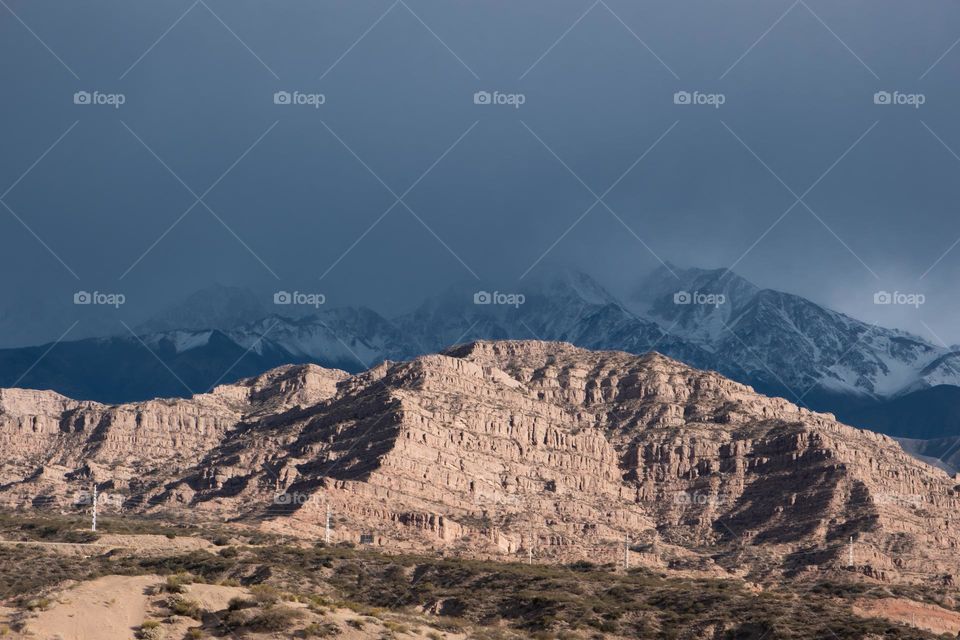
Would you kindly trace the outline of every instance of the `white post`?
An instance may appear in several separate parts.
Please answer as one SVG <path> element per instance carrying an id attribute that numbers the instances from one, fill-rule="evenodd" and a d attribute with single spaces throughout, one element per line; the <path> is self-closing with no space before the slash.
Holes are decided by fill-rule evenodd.
<path id="1" fill-rule="evenodd" d="M 533 546 L 534 536 L 532 524 L 531 523 L 530 536 L 530 540 L 528 546 L 528 562 L 531 566 L 533 563 Z"/>
<path id="2" fill-rule="evenodd" d="M 331 530 L 331 509 L 328 503 L 327 507 L 325 523 L 325 542 L 328 546 L 330 544 Z"/>
<path id="3" fill-rule="evenodd" d="M 630 541 L 629 534 L 625 534 L 624 560 L 625 570 L 629 570 L 630 562 Z"/>
<path id="4" fill-rule="evenodd" d="M 853 550 L 854 539 L 852 535 L 849 542 L 849 566 L 852 568 L 854 565 Z"/>
<path id="5" fill-rule="evenodd" d="M 91 530 L 96 533 L 97 527 L 97 513 L 98 499 L 97 486 L 95 482 L 93 486 L 92 499 L 92 526 Z"/>

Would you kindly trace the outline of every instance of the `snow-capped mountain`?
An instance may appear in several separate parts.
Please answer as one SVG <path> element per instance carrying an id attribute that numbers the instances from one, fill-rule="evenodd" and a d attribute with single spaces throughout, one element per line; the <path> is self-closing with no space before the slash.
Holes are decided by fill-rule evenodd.
<path id="1" fill-rule="evenodd" d="M 256 354 L 281 352 L 289 354 L 291 361 L 316 363 L 325 366 L 359 372 L 387 359 L 403 359 L 419 352 L 416 346 L 394 324 L 370 309 L 345 307 L 319 311 L 297 318 L 273 314 L 229 330 L 225 333 L 236 343 Z"/>
<path id="2" fill-rule="evenodd" d="M 631 300 L 633 308 L 658 322 L 666 330 L 697 345 L 714 355 L 719 371 L 770 392 L 775 391 L 795 401 L 811 393 L 865 396 L 877 399 L 890 398 L 940 384 L 960 385 L 960 354 L 932 344 L 910 333 L 870 325 L 792 294 L 757 287 L 728 270 L 672 269 L 676 277 L 663 268 L 648 278 Z"/>
<path id="3" fill-rule="evenodd" d="M 686 361 L 707 362 L 711 357 L 699 347 L 664 330 L 654 322 L 640 317 L 627 309 L 610 293 L 591 277 L 581 272 L 565 270 L 526 284 L 509 293 L 481 290 L 472 285 L 455 286 L 423 303 L 417 310 L 395 320 L 403 335 L 411 339 L 423 352 L 436 351 L 457 342 L 480 339 L 534 339 L 569 342 L 586 348 L 617 350 L 639 353 L 656 350 Z"/>
<path id="4" fill-rule="evenodd" d="M 202 291 L 142 326 L 141 335 L 82 340 L 50 346 L 0 350 L 0 384 L 56 390 L 72 397 L 117 402 L 166 395 L 183 395 L 284 363 L 309 362 L 356 372 L 386 360 L 398 360 L 441 350 L 455 343 L 481 339 L 536 339 L 569 342 L 585 348 L 643 353 L 653 349 L 699 368 L 716 370 L 757 390 L 835 414 L 846 422 L 906 437 L 956 434 L 950 411 L 923 411 L 922 393 L 932 388 L 960 391 L 960 352 L 937 346 L 909 333 L 873 326 L 791 294 L 760 288 L 730 271 L 669 268 L 647 277 L 623 303 L 588 274 L 564 270 L 505 291 L 473 284 L 453 286 L 428 299 L 412 312 L 390 319 L 366 307 L 312 308 L 270 305 L 246 290 L 223 287 Z M 910 407 L 909 425 L 901 418 L 893 424 L 880 418 L 893 410 L 901 416 Z"/>
<path id="5" fill-rule="evenodd" d="M 154 315 L 152 318 L 136 327 L 137 333 L 158 333 L 178 330 L 229 329 L 241 324 L 257 320 L 268 314 L 269 310 L 262 297 L 245 288 L 216 284 L 195 292 L 179 302 Z"/>

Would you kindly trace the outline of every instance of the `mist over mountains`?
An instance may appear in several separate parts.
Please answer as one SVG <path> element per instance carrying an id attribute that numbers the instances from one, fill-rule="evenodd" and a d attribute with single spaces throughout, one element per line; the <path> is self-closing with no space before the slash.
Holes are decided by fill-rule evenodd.
<path id="1" fill-rule="evenodd" d="M 243 288 L 218 286 L 200 291 L 123 334 L 0 351 L 0 385 L 54 390 L 71 397 L 115 403 L 167 396 L 185 397 L 286 363 L 313 363 L 357 373 L 384 360 L 403 360 L 476 339 L 533 339 L 568 342 L 587 349 L 618 350 L 636 354 L 657 351 L 701 369 L 715 370 L 759 390 L 814 409 L 833 412 L 844 421 L 897 436 L 928 439 L 960 435 L 955 407 L 960 391 L 960 354 L 903 331 L 874 326 L 826 308 L 796 295 L 758 287 L 729 270 L 685 269 L 667 265 L 636 284 L 631 294 L 621 299 L 583 271 L 563 270 L 532 280 L 514 292 L 488 291 L 471 284 L 455 285 L 429 298 L 412 311 L 389 319 L 370 308 L 299 304 L 296 298 L 271 300 Z"/>

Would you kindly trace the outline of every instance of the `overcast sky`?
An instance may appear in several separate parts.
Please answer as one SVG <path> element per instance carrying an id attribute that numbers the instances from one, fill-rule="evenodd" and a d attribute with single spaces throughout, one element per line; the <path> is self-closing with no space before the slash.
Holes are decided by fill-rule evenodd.
<path id="1" fill-rule="evenodd" d="M 331 304 L 364 304 L 387 313 L 404 310 L 449 282 L 476 279 L 503 290 L 559 263 L 580 266 L 615 288 L 628 288 L 662 260 L 690 266 L 730 267 L 762 286 L 791 291 L 873 323 L 907 328 L 935 341 L 959 342 L 957 282 L 960 271 L 958 196 L 960 192 L 960 87 L 960 5 L 953 1 L 824 0 L 635 2 L 624 0 L 397 0 L 135 0 L 3 0 L 0 4 L 0 201 L 0 290 L 8 318 L 66 329 L 76 318 L 59 305 L 78 290 L 125 293 L 131 319 L 212 283 L 323 291 Z M 921 308 L 873 305 L 877 290 L 925 294 Z M 300 100 L 324 104 L 274 104 L 275 91 L 300 92 Z M 498 92 L 507 104 L 474 104 L 477 91 Z M 16 310 L 50 308 L 45 318 L 21 319 Z M 674 104 L 678 90 L 713 104 Z M 878 90 L 903 101 L 922 104 L 874 104 Z M 78 91 L 109 104 L 74 104 Z"/>

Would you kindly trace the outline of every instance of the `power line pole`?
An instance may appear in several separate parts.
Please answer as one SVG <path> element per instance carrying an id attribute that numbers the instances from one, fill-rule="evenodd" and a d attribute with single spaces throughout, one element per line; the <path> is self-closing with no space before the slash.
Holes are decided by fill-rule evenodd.
<path id="1" fill-rule="evenodd" d="M 531 566 L 533 563 L 533 541 L 534 539 L 533 526 L 531 521 L 530 534 L 530 540 L 528 546 L 528 562 Z"/>
<path id="2" fill-rule="evenodd" d="M 329 545 L 331 536 L 331 509 L 329 503 L 326 510 L 325 529 L 325 544 Z"/>
<path id="3" fill-rule="evenodd" d="M 97 487 L 96 483 L 93 484 L 92 499 L 92 523 L 91 530 L 96 533 L 97 530 L 97 518 L 98 496 Z"/>

